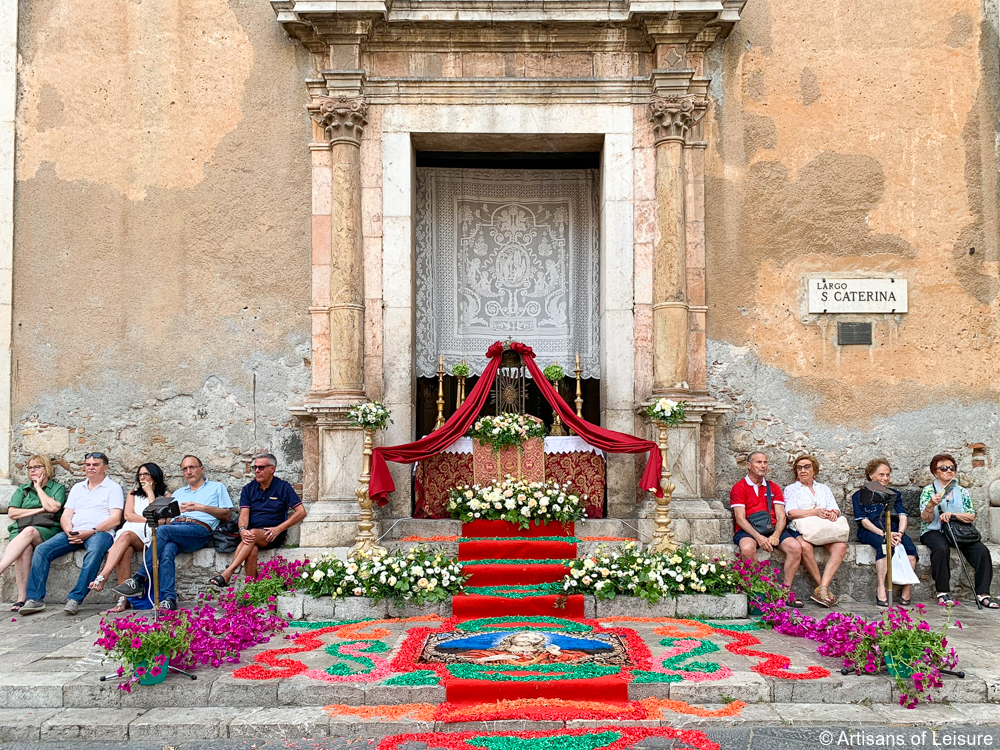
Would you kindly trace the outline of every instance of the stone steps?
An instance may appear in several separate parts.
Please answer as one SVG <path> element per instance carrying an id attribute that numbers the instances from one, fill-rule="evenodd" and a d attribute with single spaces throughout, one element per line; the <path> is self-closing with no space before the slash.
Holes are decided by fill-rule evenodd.
<path id="1" fill-rule="evenodd" d="M 1000 706 L 958 702 L 947 705 L 924 706 L 912 711 L 888 704 L 860 705 L 856 704 L 764 703 L 747 705 L 739 717 L 701 717 L 671 713 L 665 719 L 636 722 L 605 720 L 536 721 L 518 720 L 450 723 L 404 719 L 392 720 L 366 720 L 349 716 L 331 716 L 319 706 L 247 707 L 239 706 L 193 707 L 187 702 L 174 706 L 163 706 L 147 710 L 127 708 L 43 708 L 26 710 L 0 709 L 0 742 L 65 742 L 69 741 L 177 743 L 218 739 L 267 740 L 345 738 L 378 738 L 395 734 L 432 732 L 486 732 L 582 729 L 635 725 L 698 729 L 718 727 L 827 727 L 836 729 L 865 726 L 979 726 L 1000 724 Z M 707 709 L 718 709 L 722 705 L 707 705 Z"/>

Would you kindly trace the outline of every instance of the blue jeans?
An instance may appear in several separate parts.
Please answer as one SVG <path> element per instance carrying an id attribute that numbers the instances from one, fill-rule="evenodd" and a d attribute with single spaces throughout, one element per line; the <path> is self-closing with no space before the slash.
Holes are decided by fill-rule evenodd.
<path id="1" fill-rule="evenodd" d="M 113 535 L 108 532 L 98 532 L 86 540 L 82 545 L 70 543 L 65 532 L 60 532 L 47 541 L 37 546 L 33 553 L 31 569 L 27 590 L 27 599 L 44 600 L 46 593 L 46 583 L 52 561 L 82 548 L 86 550 L 81 571 L 75 586 L 67 597 L 82 603 L 89 591 L 88 585 L 96 578 L 106 554 L 113 544 Z"/>
<path id="2" fill-rule="evenodd" d="M 160 594 L 160 600 L 177 599 L 175 588 L 175 558 L 178 552 L 193 552 L 207 545 L 211 539 L 211 532 L 199 524 L 191 523 L 172 523 L 156 528 L 156 541 L 159 560 L 159 571 L 158 575 Z M 145 581 L 153 572 L 152 544 L 146 547 L 145 560 L 145 567 L 133 576 L 138 581 Z"/>

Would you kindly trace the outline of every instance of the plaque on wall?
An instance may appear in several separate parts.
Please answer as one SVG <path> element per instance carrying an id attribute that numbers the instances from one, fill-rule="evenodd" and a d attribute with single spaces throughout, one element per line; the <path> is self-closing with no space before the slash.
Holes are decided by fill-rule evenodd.
<path id="1" fill-rule="evenodd" d="M 906 279 L 886 278 L 813 278 L 808 280 L 809 313 L 907 313 L 907 283 Z"/>

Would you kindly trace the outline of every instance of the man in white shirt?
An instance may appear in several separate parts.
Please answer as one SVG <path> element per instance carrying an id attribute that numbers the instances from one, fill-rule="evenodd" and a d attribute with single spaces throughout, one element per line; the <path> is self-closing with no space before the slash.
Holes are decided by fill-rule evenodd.
<path id="1" fill-rule="evenodd" d="M 124 496 L 121 486 L 107 477 L 108 459 L 103 452 L 86 453 L 84 466 L 86 478 L 72 487 L 61 518 L 62 531 L 37 547 L 34 552 L 27 592 L 27 601 L 20 611 L 23 616 L 45 610 L 46 583 L 52 561 L 83 547 L 86 552 L 76 585 L 69 593 L 64 610 L 67 615 L 75 615 L 89 590 L 89 585 L 96 577 L 107 552 L 113 544 L 113 532 L 121 521 L 124 505 Z"/>
<path id="2" fill-rule="evenodd" d="M 159 605 L 161 609 L 176 610 L 178 606 L 175 585 L 175 557 L 178 552 L 192 552 L 205 546 L 211 541 L 213 533 L 221 520 L 228 520 L 233 506 L 228 490 L 222 483 L 205 480 L 203 464 L 197 456 L 189 455 L 182 459 L 181 468 L 188 485 L 175 491 L 171 497 L 180 504 L 181 515 L 156 529 L 157 552 L 159 561 Z M 136 596 L 145 591 L 153 565 L 151 544 L 146 550 L 144 567 L 113 590 L 124 596 Z"/>

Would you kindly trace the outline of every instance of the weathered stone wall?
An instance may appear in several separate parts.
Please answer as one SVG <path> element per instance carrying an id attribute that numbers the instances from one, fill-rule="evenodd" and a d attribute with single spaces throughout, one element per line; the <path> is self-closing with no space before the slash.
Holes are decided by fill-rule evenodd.
<path id="1" fill-rule="evenodd" d="M 792 482 L 788 462 L 800 451 L 816 452 L 822 465 L 820 479 L 831 484 L 840 499 L 861 485 L 863 465 L 876 455 L 890 458 L 897 484 L 914 487 L 931 481 L 926 464 L 935 452 L 953 452 L 980 511 L 988 504 L 986 486 L 997 471 L 1000 350 L 998 343 L 997 154 L 997 37 L 995 4 L 977 0 L 823 3 L 756 0 L 748 4 L 729 41 L 711 50 L 713 107 L 706 187 L 709 319 L 709 388 L 736 409 L 725 419 L 717 445 L 720 494 L 745 472 L 737 455 L 758 448 L 769 451 L 776 480 Z M 893 273 L 909 280 L 909 312 L 903 316 L 809 316 L 805 302 L 805 275 L 823 273 L 854 275 Z M 836 319 L 873 321 L 873 346 L 837 347 Z"/>
<path id="2" fill-rule="evenodd" d="M 114 474 L 132 475 L 142 460 L 159 462 L 178 486 L 180 458 L 189 451 L 204 458 L 209 478 L 226 481 L 235 490 L 245 481 L 245 466 L 255 449 L 270 449 L 279 457 L 279 474 L 298 483 L 301 473 L 302 444 L 287 407 L 307 389 L 309 380 L 310 216 L 309 124 L 302 82 L 309 74 L 309 54 L 286 38 L 268 3 L 239 0 L 191 0 L 180 5 L 109 0 L 24 0 L 20 3 L 14 279 L 13 475 L 22 482 L 24 459 L 35 450 L 64 458 L 66 469 L 78 466 L 86 450 L 108 451 Z"/>

